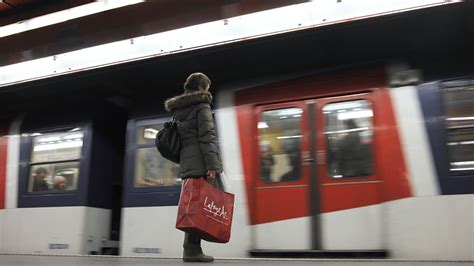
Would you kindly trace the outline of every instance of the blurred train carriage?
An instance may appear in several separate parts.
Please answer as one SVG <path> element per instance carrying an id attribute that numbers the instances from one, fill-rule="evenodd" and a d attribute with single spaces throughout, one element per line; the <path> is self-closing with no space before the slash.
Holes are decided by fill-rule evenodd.
<path id="1" fill-rule="evenodd" d="M 111 246 L 111 220 L 114 201 L 121 197 L 113 194 L 113 184 L 121 182 L 123 153 L 115 153 L 122 146 L 123 140 L 108 137 L 114 130 L 121 131 L 120 114 L 111 106 L 95 112 L 104 114 L 92 117 L 85 114 L 78 117 L 64 112 L 57 114 L 49 113 L 43 109 L 43 113 L 30 114 L 22 119 L 22 126 L 18 129 L 17 138 L 8 137 L 5 147 L 10 152 L 15 149 L 19 157 L 11 160 L 20 166 L 13 184 L 18 187 L 18 200 L 13 199 L 10 191 L 7 193 L 9 204 L 16 204 L 18 208 L 12 208 L 5 214 L 2 234 L 3 248 L 8 251 L 22 253 L 47 253 L 49 249 L 61 254 L 99 254 L 103 245 Z M 64 124 L 64 117 L 68 118 L 68 123 Z M 10 168 L 12 162 L 8 162 Z"/>
<path id="2" fill-rule="evenodd" d="M 473 260 L 474 186 L 474 75 L 472 50 L 472 28 L 462 28 L 469 34 L 459 34 L 459 27 L 473 20 L 468 15 L 473 3 L 460 3 L 423 10 L 314 29 L 309 29 L 122 64 L 16 85 L 0 93 L 4 109 L 0 109 L 0 253 L 71 254 L 115 254 L 126 256 L 181 257 L 183 234 L 174 228 L 181 186 L 178 166 L 160 156 L 153 143 L 156 133 L 170 117 L 164 110 L 162 102 L 168 97 L 181 93 L 181 84 L 188 72 L 204 71 L 212 78 L 216 122 L 228 189 L 236 195 L 232 239 L 226 246 L 204 242 L 205 250 L 218 257 L 281 256 L 345 257 L 352 256 L 406 259 L 440 259 Z M 408 31 L 414 22 L 418 23 L 418 33 L 394 37 L 386 28 L 399 32 Z M 20 105 L 8 104 L 11 90 L 25 97 Z M 403 67 L 391 61 L 402 58 Z M 433 28 L 442 28 L 442 33 L 433 34 Z M 437 58 L 427 56 L 439 51 Z"/>

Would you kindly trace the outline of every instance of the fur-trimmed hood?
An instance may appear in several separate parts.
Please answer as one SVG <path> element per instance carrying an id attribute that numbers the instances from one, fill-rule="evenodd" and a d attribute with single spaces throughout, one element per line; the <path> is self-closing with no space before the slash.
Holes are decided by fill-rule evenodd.
<path id="1" fill-rule="evenodd" d="M 166 100 L 164 106 L 165 104 L 165 109 L 170 112 L 173 112 L 179 109 L 181 109 L 188 106 L 197 104 L 202 103 L 206 103 L 211 104 L 212 100 L 212 96 L 210 92 L 206 91 L 194 91 L 196 92 L 191 92 L 182 94 Z"/>

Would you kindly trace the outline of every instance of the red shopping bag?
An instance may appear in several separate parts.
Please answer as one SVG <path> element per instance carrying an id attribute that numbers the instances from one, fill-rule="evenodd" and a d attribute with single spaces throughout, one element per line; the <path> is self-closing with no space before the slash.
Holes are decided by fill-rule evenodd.
<path id="1" fill-rule="evenodd" d="M 188 178 L 184 180 L 179 204 L 176 225 L 177 229 L 193 234 L 207 241 L 221 243 L 227 243 L 230 239 L 234 202 L 234 195 L 217 189 L 202 178 L 196 179 Z"/>

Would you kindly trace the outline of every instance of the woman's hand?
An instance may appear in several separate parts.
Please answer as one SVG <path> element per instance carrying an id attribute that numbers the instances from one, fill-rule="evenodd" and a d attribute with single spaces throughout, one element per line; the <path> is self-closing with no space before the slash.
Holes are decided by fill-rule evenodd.
<path id="1" fill-rule="evenodd" d="M 213 181 L 216 177 L 216 171 L 214 170 L 208 170 L 207 172 L 207 176 L 209 179 L 213 179 Z"/>

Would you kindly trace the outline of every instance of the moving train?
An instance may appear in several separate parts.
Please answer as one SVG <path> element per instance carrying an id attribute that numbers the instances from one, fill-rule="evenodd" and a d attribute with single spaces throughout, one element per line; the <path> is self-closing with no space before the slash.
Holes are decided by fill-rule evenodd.
<path id="1" fill-rule="evenodd" d="M 223 178 L 226 190 L 236 195 L 231 239 L 228 244 L 202 243 L 205 252 L 218 258 L 243 258 L 252 256 L 321 257 L 383 257 L 397 259 L 446 260 L 474 260 L 474 78 L 471 35 L 458 32 L 472 33 L 470 12 L 459 5 L 339 24 L 193 50 L 104 67 L 28 82 L 0 90 L 0 254 L 110 254 L 129 256 L 181 258 L 184 234 L 174 228 L 181 186 L 177 165 L 160 157 L 154 145 L 155 133 L 171 118 L 162 105 L 165 99 L 182 92 L 181 85 L 188 73 L 200 71 L 210 75 L 219 144 L 224 166 Z M 394 38 L 393 32 L 404 32 Z"/>
<path id="2" fill-rule="evenodd" d="M 474 168 L 473 148 L 474 142 L 474 79 L 464 78 L 396 87 L 390 86 L 381 70 L 359 70 L 325 75 L 313 75 L 219 91 L 216 95 L 216 119 L 221 150 L 225 167 L 224 176 L 227 190 L 236 194 L 232 239 L 228 245 L 205 243 L 205 250 L 218 257 L 240 257 L 305 252 L 348 253 L 368 254 L 406 259 L 472 259 Z M 183 233 L 174 228 L 181 181 L 177 175 L 177 165 L 160 157 L 153 144 L 154 136 L 169 116 L 158 115 L 127 120 L 125 157 L 114 156 L 116 144 L 111 132 L 120 129 L 113 119 L 97 118 L 54 127 L 42 128 L 27 118 L 19 118 L 8 124 L 3 124 L 0 161 L 7 174 L 0 179 L 7 192 L 1 190 L 2 207 L 6 198 L 7 209 L 0 211 L 1 253 L 78 254 L 98 254 L 115 245 L 109 236 L 114 198 L 113 184 L 114 166 L 123 160 L 124 172 L 123 200 L 121 204 L 120 255 L 135 256 L 180 257 Z M 402 71 L 401 79 L 410 74 Z"/>

